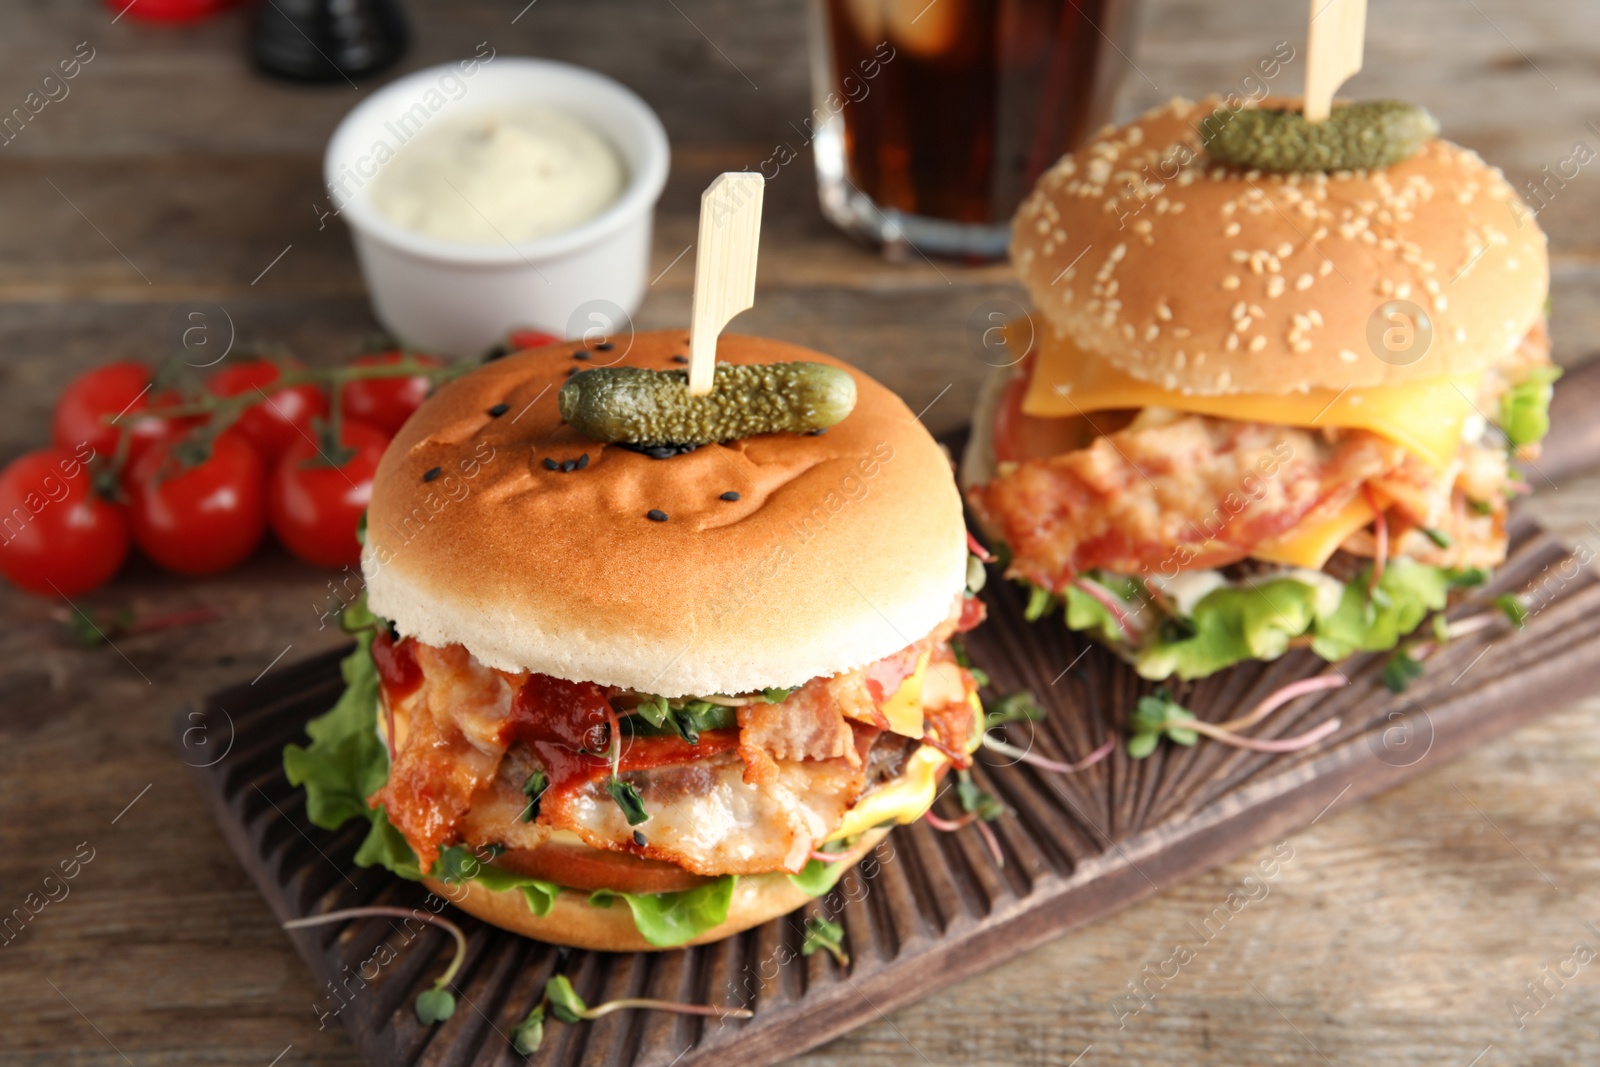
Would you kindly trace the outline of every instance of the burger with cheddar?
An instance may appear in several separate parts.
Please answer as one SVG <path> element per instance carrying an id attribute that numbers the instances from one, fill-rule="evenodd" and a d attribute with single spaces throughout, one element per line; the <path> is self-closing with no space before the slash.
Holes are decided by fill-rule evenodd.
<path id="1" fill-rule="evenodd" d="M 1032 614 L 1062 609 L 1068 625 L 1103 640 L 1150 678 L 1197 678 L 1243 660 L 1273 659 L 1292 647 L 1309 647 L 1327 660 L 1392 648 L 1457 589 L 1480 582 L 1505 558 L 1507 500 L 1525 489 L 1512 461 L 1536 458 L 1554 378 L 1546 329 L 1547 240 L 1503 176 L 1472 152 L 1432 135 L 1432 119 L 1415 142 L 1369 166 L 1306 165 L 1316 130 L 1279 143 L 1249 144 L 1300 121 L 1295 101 L 1230 112 L 1217 102 L 1174 102 L 1101 134 L 1046 172 L 1014 219 L 1012 258 L 1038 313 L 1010 328 L 1025 357 L 993 374 L 980 403 L 962 477 L 981 522 L 1009 550 L 1009 576 L 1032 585 Z M 1382 137 L 1399 104 L 1336 107 L 1350 146 Z M 1263 157 L 1257 166 L 1235 160 L 1241 144 Z"/>
<path id="2" fill-rule="evenodd" d="M 376 474 L 365 532 L 366 607 L 340 705 L 308 728 L 314 743 L 285 752 L 290 781 L 307 786 L 310 819 L 324 827 L 361 815 L 372 826 L 356 858 L 423 882 L 467 911 L 501 927 L 556 944 L 606 950 L 656 949 L 715 940 L 788 912 L 824 892 L 895 825 L 923 816 L 949 768 L 966 768 L 978 740 L 976 684 L 952 651 L 951 637 L 982 619 L 982 604 L 967 593 L 968 540 L 949 460 L 899 399 L 865 375 L 813 351 L 762 339 L 725 335 L 718 346 L 717 389 L 699 409 L 685 400 L 684 333 L 663 331 L 612 344 L 569 343 L 506 356 L 442 387 L 397 434 Z M 710 441 L 670 439 L 697 411 L 711 419 Z M 593 428 L 627 421 L 655 428 L 626 441 Z"/>

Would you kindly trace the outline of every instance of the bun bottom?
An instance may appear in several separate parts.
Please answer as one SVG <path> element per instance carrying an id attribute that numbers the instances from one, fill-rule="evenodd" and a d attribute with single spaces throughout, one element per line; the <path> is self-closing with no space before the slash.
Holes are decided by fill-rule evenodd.
<path id="1" fill-rule="evenodd" d="M 536 916 L 519 890 L 493 891 L 474 881 L 449 886 L 425 876 L 422 883 L 458 908 L 497 927 L 551 944 L 601 951 L 627 952 L 668 950 L 647 942 L 636 928 L 630 909 L 622 901 L 604 909 L 587 904 L 588 892 L 563 889 L 546 916 Z M 736 885 L 726 921 L 677 948 L 717 941 L 798 909 L 812 898 L 782 873 L 740 877 Z M 868 830 L 842 858 L 852 867 L 889 834 L 889 827 Z"/>

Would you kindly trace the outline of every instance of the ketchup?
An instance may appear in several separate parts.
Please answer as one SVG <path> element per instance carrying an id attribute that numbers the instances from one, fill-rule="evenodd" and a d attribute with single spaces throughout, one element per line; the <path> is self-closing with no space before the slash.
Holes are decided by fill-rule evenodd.
<path id="1" fill-rule="evenodd" d="M 525 742 L 536 751 L 550 779 L 546 799 L 558 802 L 583 786 L 610 774 L 611 729 L 616 719 L 609 702 L 611 690 L 594 683 L 568 681 L 537 673 L 531 674 L 517 694 L 499 739 L 504 743 Z M 690 763 L 734 749 L 739 741 L 737 728 L 701 732 L 699 743 L 693 746 L 675 735 L 623 738 L 619 771 L 634 771 Z"/>
<path id="2" fill-rule="evenodd" d="M 413 639 L 406 638 L 396 642 L 386 630 L 381 630 L 374 639 L 371 648 L 371 653 L 385 697 L 391 706 L 417 690 L 423 682 L 423 673 L 416 659 Z"/>

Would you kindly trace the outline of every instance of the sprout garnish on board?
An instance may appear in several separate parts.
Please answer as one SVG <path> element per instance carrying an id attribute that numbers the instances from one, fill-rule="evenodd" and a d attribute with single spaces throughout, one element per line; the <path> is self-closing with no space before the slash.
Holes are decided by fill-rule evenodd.
<path id="1" fill-rule="evenodd" d="M 640 446 L 704 445 L 767 433 L 814 433 L 837 424 L 850 414 L 856 403 L 855 382 L 844 369 L 816 362 L 716 365 L 713 392 L 699 397 L 689 395 L 687 371 L 622 367 L 598 368 L 576 374 L 562 386 L 557 398 L 561 416 L 580 433 L 594 440 Z"/>
<path id="2" fill-rule="evenodd" d="M 1222 107 L 1200 123 L 1201 139 L 1210 156 L 1219 162 L 1274 172 L 1378 169 L 1403 161 L 1414 155 L 1423 143 L 1439 133 L 1438 123 L 1426 109 L 1397 101 L 1364 101 L 1336 107 L 1326 121 L 1310 123 L 1299 110 L 1268 108 L 1238 110 Z"/>

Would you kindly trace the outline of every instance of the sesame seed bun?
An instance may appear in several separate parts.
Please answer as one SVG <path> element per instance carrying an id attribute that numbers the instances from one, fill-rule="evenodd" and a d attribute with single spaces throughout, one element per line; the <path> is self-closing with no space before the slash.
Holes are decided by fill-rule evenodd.
<path id="1" fill-rule="evenodd" d="M 534 915 L 520 890 L 492 891 L 475 881 L 448 885 L 431 878 L 423 878 L 424 885 L 468 913 L 491 924 L 534 939 L 577 948 L 613 952 L 660 951 L 639 933 L 629 908 L 620 899 L 605 909 L 588 904 L 588 892 L 562 890 L 547 916 Z M 694 945 L 714 942 L 794 911 L 812 898 L 785 875 L 780 873 L 741 877 L 736 884 L 727 919 L 685 944 Z M 866 831 L 842 857 L 853 867 L 889 834 L 888 827 Z"/>
<path id="2" fill-rule="evenodd" d="M 1034 303 L 1056 332 L 1138 378 L 1181 393 L 1274 393 L 1390 385 L 1475 371 L 1505 358 L 1543 314 L 1549 271 L 1545 236 L 1503 176 L 1472 152 L 1438 138 L 1425 143 L 1414 157 L 1378 171 L 1284 174 L 1245 171 L 1213 163 L 1202 150 L 1195 125 L 1222 103 L 1215 97 L 1196 104 L 1176 100 L 1121 127 L 1108 127 L 1042 177 L 1013 220 L 1012 256 Z M 1408 299 L 1431 318 L 1433 340 L 1419 359 L 1382 348 L 1382 305 Z M 1268 101 L 1261 106 L 1298 106 L 1298 101 Z"/>
<path id="3" fill-rule="evenodd" d="M 792 686 L 878 660 L 925 636 L 944 620 L 965 582 L 965 526 L 948 458 L 897 396 L 854 368 L 858 406 L 821 436 L 769 434 L 706 447 L 665 460 L 583 438 L 560 420 L 555 398 L 570 369 L 610 363 L 670 370 L 688 345 L 685 331 L 644 333 L 576 361 L 582 343 L 568 343 L 505 357 L 444 386 L 401 428 L 379 465 L 372 490 L 363 563 L 370 606 L 404 633 L 432 645 L 459 643 L 490 668 L 530 671 L 675 697 Z M 719 342 L 718 358 L 730 362 L 837 361 L 806 348 L 731 334 Z M 546 470 L 545 460 L 575 460 L 587 454 L 583 470 Z"/>

